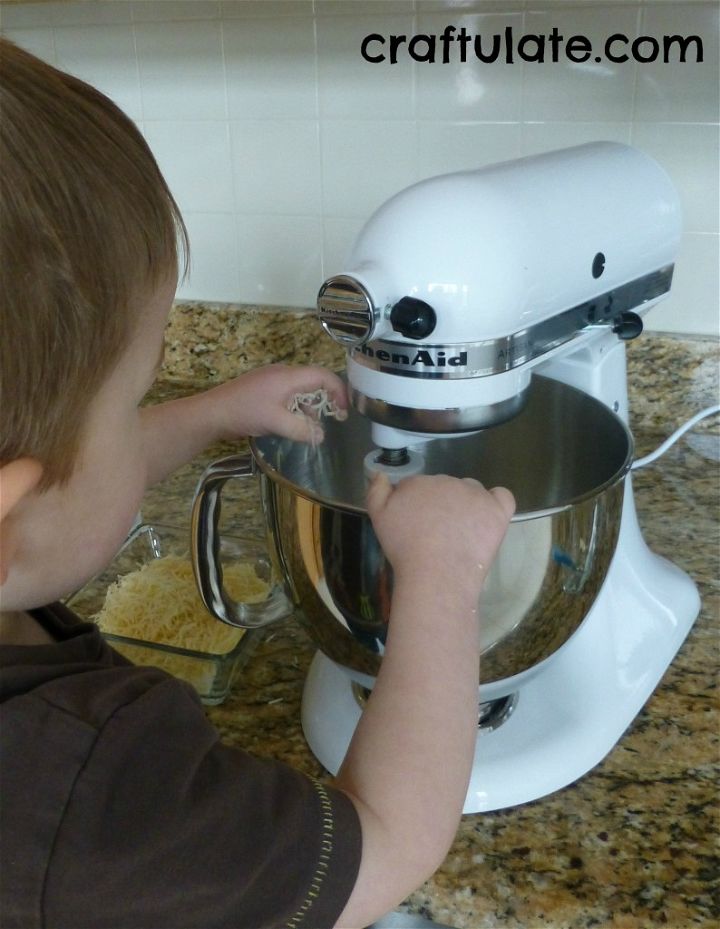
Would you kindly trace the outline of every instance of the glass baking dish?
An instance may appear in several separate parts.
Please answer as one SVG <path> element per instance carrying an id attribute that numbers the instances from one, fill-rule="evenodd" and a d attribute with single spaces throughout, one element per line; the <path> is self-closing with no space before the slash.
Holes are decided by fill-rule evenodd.
<path id="1" fill-rule="evenodd" d="M 221 654 L 194 650 L 177 645 L 160 643 L 104 631 L 103 636 L 114 649 L 136 664 L 158 667 L 191 684 L 206 705 L 217 705 L 225 700 L 236 676 L 251 655 L 264 629 L 238 630 L 242 637 L 231 650 Z M 153 560 L 169 555 L 177 555 L 189 559 L 189 531 L 170 526 L 142 524 L 133 531 L 109 567 L 68 599 L 66 604 L 82 618 L 92 620 L 103 607 L 108 587 L 121 577 L 137 570 Z M 240 562 L 252 564 L 256 575 L 270 586 L 268 605 L 281 593 L 274 582 L 272 567 L 263 541 L 223 535 L 221 551 L 224 563 Z"/>

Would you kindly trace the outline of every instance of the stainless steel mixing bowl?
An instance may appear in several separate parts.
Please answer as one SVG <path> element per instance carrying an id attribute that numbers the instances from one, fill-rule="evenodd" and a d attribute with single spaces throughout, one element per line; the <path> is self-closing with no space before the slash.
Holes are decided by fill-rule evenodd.
<path id="1" fill-rule="evenodd" d="M 633 440 L 623 421 L 596 399 L 555 380 L 534 375 L 524 410 L 511 421 L 465 437 L 432 440 L 421 449 L 426 459 L 426 472 L 476 478 L 487 486 L 505 485 L 515 494 L 517 510 L 497 558 L 490 571 L 480 600 L 481 632 L 480 683 L 499 682 L 524 674 L 557 651 L 581 625 L 602 585 L 615 549 L 620 523 L 625 476 L 632 463 Z M 317 448 L 272 436 L 252 440 L 252 458 L 227 458 L 210 466 L 200 483 L 193 511 L 193 549 L 199 588 L 209 610 L 226 623 L 254 626 L 277 618 L 278 612 L 248 614 L 241 605 L 233 603 L 223 591 L 217 532 L 221 489 L 226 480 L 258 472 L 271 552 L 293 608 L 316 644 L 328 657 L 356 673 L 374 676 L 379 668 L 389 620 L 393 580 L 392 568 L 381 550 L 365 508 L 366 483 L 362 461 L 372 447 L 369 422 L 354 411 L 345 423 L 325 422 L 326 441 Z M 436 616 L 438 640 L 451 616 Z"/>

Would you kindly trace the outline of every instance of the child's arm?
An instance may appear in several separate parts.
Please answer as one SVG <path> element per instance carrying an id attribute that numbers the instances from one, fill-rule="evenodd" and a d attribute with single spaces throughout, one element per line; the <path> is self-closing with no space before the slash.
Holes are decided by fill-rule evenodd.
<path id="1" fill-rule="evenodd" d="M 511 493 L 499 487 L 488 492 L 478 482 L 444 477 L 417 477 L 400 483 L 394 490 L 382 476 L 371 484 L 367 505 L 379 539 L 394 568 L 394 591 L 386 651 L 378 678 L 335 783 L 351 797 L 359 813 L 364 838 L 359 878 L 337 926 L 365 926 L 398 904 L 440 866 L 455 836 L 469 779 L 477 733 L 479 640 L 476 608 L 481 585 L 503 537 L 515 506 Z"/>
<path id="2" fill-rule="evenodd" d="M 288 405 L 296 393 L 312 392 L 320 388 L 326 389 L 340 409 L 347 409 L 346 386 L 334 373 L 320 367 L 272 365 L 251 371 L 210 390 L 185 398 L 145 408 L 141 411 L 146 439 L 148 486 L 158 482 L 214 442 L 273 433 L 300 441 L 322 441 L 322 429 L 308 418 L 289 412 Z"/>

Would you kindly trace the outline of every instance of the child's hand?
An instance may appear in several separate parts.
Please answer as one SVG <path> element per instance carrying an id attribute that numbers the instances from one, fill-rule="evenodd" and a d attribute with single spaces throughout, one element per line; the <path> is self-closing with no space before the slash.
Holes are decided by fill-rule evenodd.
<path id="1" fill-rule="evenodd" d="M 210 391 L 206 396 L 213 399 L 213 417 L 218 417 L 219 434 L 226 439 L 234 439 L 243 436 L 278 435 L 296 441 L 321 442 L 324 436 L 322 426 L 310 416 L 289 411 L 295 394 L 305 394 L 324 389 L 338 410 L 346 415 L 348 401 L 345 385 L 337 375 L 321 367 L 313 366 L 290 366 L 275 364 L 251 371 Z"/>
<path id="2" fill-rule="evenodd" d="M 282 365 L 273 365 L 251 371 L 208 391 L 142 409 L 148 487 L 161 480 L 213 443 L 222 440 L 234 440 L 251 435 L 275 434 L 299 441 L 321 442 L 323 438 L 322 426 L 309 416 L 290 412 L 289 408 L 295 395 L 325 390 L 336 411 L 336 419 L 347 415 L 347 393 L 344 383 L 333 373 L 320 367 L 293 367 Z"/>
<path id="3" fill-rule="evenodd" d="M 384 474 L 378 473 L 373 479 L 368 492 L 368 511 L 380 543 L 396 573 L 413 574 L 431 572 L 438 577 L 453 573 L 468 581 L 479 589 L 496 554 L 515 509 L 515 502 L 510 490 L 499 487 L 488 490 L 476 480 L 454 478 L 442 475 L 412 477 L 399 482 L 394 488 Z"/>
<path id="4" fill-rule="evenodd" d="M 407 896 L 442 863 L 455 836 L 466 793 L 477 740 L 480 644 L 478 596 L 485 576 L 504 535 L 515 506 L 511 492 L 499 487 L 489 491 L 476 481 L 439 476 L 412 476 L 392 487 L 385 474 L 375 476 L 368 492 L 368 510 L 380 542 L 394 569 L 391 613 L 381 668 L 335 783 L 349 794 L 360 816 L 363 844 L 360 870 L 351 896 L 336 926 L 366 926 Z"/>

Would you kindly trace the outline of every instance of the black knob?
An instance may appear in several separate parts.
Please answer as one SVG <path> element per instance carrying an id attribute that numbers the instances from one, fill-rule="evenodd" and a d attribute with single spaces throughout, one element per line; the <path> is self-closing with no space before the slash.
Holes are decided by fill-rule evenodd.
<path id="1" fill-rule="evenodd" d="M 637 314 L 629 311 L 619 314 L 613 321 L 613 332 L 616 333 L 621 340 L 631 340 L 640 335 L 643 329 L 643 321 Z"/>
<path id="2" fill-rule="evenodd" d="M 436 315 L 434 309 L 428 304 L 423 301 L 413 297 L 405 296 L 398 301 L 393 307 L 390 314 L 390 320 L 393 330 L 408 338 L 416 340 L 423 339 L 432 333 L 436 325 Z"/>

